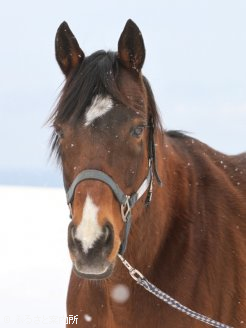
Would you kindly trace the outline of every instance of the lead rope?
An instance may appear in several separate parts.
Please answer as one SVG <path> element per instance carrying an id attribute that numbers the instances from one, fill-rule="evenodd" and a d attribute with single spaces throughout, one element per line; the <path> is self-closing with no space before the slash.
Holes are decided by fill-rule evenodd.
<path id="1" fill-rule="evenodd" d="M 162 291 L 154 285 L 147 280 L 141 273 L 130 265 L 128 261 L 124 259 L 122 255 L 118 254 L 118 256 L 124 265 L 128 270 L 130 275 L 135 281 L 149 292 L 151 293 L 175 309 L 176 309 L 195 319 L 207 324 L 213 327 L 222 328 L 233 328 L 233 327 L 219 322 L 212 319 L 204 315 L 198 313 L 194 311 L 183 305 L 167 294 Z"/>

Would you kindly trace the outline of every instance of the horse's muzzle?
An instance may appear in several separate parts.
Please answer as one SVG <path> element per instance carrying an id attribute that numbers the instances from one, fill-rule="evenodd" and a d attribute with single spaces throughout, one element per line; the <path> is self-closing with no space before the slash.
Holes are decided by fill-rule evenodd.
<path id="1" fill-rule="evenodd" d="M 79 278 L 92 279 L 104 279 L 110 276 L 113 270 L 114 264 L 109 261 L 108 258 L 113 248 L 114 236 L 112 225 L 110 223 L 106 223 L 102 229 L 102 233 L 100 237 L 95 242 L 91 248 L 87 249 L 83 246 L 83 241 L 79 240 L 76 236 L 76 226 L 71 222 L 68 228 L 68 245 L 70 253 L 71 258 L 73 263 L 73 270 Z"/>

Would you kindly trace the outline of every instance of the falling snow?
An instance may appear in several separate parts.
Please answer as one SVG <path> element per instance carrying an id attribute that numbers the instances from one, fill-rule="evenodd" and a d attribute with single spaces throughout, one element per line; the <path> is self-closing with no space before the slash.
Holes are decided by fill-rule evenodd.
<path id="1" fill-rule="evenodd" d="M 111 296 L 114 301 L 118 303 L 125 303 L 128 299 L 130 295 L 130 293 L 129 289 L 126 285 L 120 284 L 116 284 L 111 291 Z"/>
<path id="2" fill-rule="evenodd" d="M 90 315 L 86 314 L 84 316 L 84 320 L 87 322 L 91 322 L 92 321 L 92 317 Z"/>

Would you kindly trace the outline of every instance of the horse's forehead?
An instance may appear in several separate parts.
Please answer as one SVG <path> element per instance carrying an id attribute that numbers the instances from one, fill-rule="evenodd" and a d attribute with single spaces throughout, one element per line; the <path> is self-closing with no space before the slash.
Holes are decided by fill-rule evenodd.
<path id="1" fill-rule="evenodd" d="M 112 95 L 100 95 L 100 94 L 93 97 L 90 104 L 86 109 L 83 119 L 83 124 L 82 124 L 84 128 L 94 126 L 98 126 L 104 127 L 104 125 L 107 125 L 107 129 L 121 126 L 122 128 L 122 123 L 126 123 L 130 121 L 134 122 L 135 119 L 140 119 L 146 116 L 143 108 L 134 108 L 136 104 L 129 98 L 129 104 L 123 104 L 117 100 L 113 100 Z M 131 101 L 134 105 L 132 106 Z M 141 102 L 140 106 L 143 104 Z"/>

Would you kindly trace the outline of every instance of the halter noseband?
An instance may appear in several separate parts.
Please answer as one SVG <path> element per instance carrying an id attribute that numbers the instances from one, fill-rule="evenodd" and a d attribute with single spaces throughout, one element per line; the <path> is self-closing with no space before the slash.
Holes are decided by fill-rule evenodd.
<path id="1" fill-rule="evenodd" d="M 129 196 L 125 194 L 119 186 L 114 181 L 111 177 L 102 171 L 98 170 L 89 169 L 81 171 L 75 178 L 72 183 L 70 187 L 66 190 L 67 200 L 68 205 L 70 209 L 70 214 L 72 218 L 72 203 L 76 187 L 79 183 L 85 180 L 98 180 L 103 182 L 109 186 L 113 192 L 115 196 L 119 202 L 121 207 L 121 213 L 122 219 L 125 224 L 125 229 L 124 238 L 122 242 L 120 247 L 119 254 L 123 255 L 126 249 L 128 237 L 130 231 L 131 223 L 131 210 L 136 203 L 148 189 L 148 193 L 145 201 L 145 205 L 148 206 L 151 201 L 152 196 L 153 174 L 154 174 L 160 186 L 161 185 L 161 181 L 158 175 L 156 167 L 155 158 L 154 130 L 153 124 L 152 124 L 150 125 L 149 142 L 149 163 L 148 172 L 147 176 L 140 186 L 136 192 Z"/>

